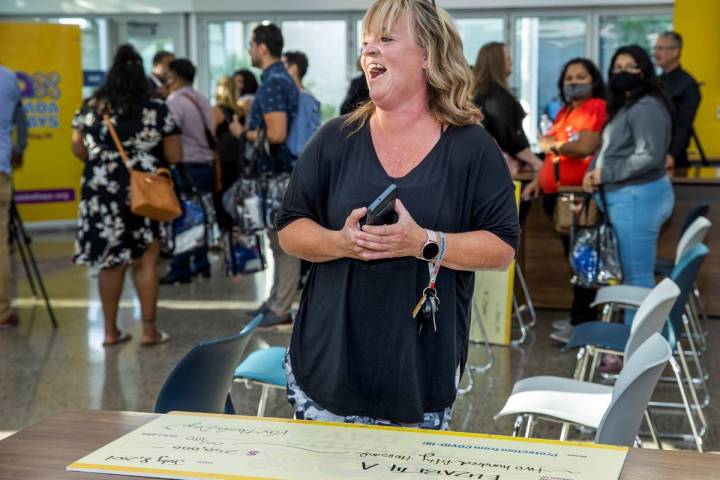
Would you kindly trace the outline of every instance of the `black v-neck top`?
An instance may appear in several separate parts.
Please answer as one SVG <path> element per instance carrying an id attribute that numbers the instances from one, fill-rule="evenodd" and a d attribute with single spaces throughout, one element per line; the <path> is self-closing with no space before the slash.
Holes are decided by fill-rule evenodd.
<path id="1" fill-rule="evenodd" d="M 319 405 L 335 414 L 366 416 L 405 423 L 420 422 L 424 412 L 438 411 L 452 405 L 456 396 L 455 373 L 458 366 L 464 367 L 467 356 L 471 300 L 474 282 L 474 273 L 441 268 L 437 283 L 440 307 L 437 317 L 437 333 L 428 322 L 419 336 L 411 312 L 428 281 L 427 262 L 411 257 L 367 262 L 345 258 L 313 265 L 301 299 L 290 346 L 290 361 L 296 380 L 305 393 Z M 481 126 L 449 127 L 420 164 L 401 178 L 391 178 L 380 164 L 371 139 L 369 122 L 354 135 L 342 127 L 344 116 L 326 123 L 309 142 L 296 165 L 277 223 L 280 230 L 298 218 L 308 218 L 329 229 L 341 230 L 351 210 L 368 205 L 392 182 L 398 185 L 398 196 L 420 227 L 451 233 L 487 230 L 517 249 L 519 234 L 513 183 L 500 152 L 489 134 Z"/>

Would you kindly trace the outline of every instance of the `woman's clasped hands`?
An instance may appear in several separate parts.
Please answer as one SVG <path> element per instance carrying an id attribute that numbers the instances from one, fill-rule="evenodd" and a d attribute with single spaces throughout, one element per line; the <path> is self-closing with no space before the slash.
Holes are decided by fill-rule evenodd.
<path id="1" fill-rule="evenodd" d="M 399 199 L 397 199 L 394 206 L 399 220 L 395 224 L 378 226 L 366 225 L 360 226 L 360 220 L 367 214 L 367 208 L 363 207 L 353 210 L 347 218 L 343 229 L 339 231 L 339 243 L 345 257 L 367 261 L 391 258 L 414 257 L 419 256 L 427 238 L 425 230 L 418 225 Z"/>

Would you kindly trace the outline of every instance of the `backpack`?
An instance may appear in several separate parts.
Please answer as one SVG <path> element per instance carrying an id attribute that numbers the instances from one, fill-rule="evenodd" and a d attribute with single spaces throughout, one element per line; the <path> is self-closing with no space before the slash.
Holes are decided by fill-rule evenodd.
<path id="1" fill-rule="evenodd" d="M 294 120 L 290 128 L 285 144 L 289 152 L 296 158 L 301 154 L 307 142 L 308 142 L 320 125 L 321 114 L 320 113 L 320 102 L 309 93 L 300 90 L 298 101 L 298 110 Z"/>

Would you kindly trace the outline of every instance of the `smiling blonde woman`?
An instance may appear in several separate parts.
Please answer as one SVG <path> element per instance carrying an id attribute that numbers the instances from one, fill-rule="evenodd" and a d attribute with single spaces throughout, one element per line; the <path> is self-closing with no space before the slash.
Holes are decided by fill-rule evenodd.
<path id="1" fill-rule="evenodd" d="M 288 376 L 288 394 L 297 418 L 447 429 L 460 378 L 466 362 L 474 270 L 505 269 L 514 257 L 519 235 L 513 184 L 498 147 L 479 124 L 482 115 L 470 99 L 471 73 L 462 53 L 462 43 L 447 13 L 427 0 L 376 0 L 368 10 L 363 23 L 364 44 L 361 61 L 370 92 L 370 102 L 352 114 L 326 123 L 308 144 L 298 162 L 277 221 L 281 245 L 287 253 L 314 262 L 303 293 L 285 366 Z M 380 225 L 365 225 L 366 207 L 391 184 L 396 185 L 395 215 L 384 218 Z"/>

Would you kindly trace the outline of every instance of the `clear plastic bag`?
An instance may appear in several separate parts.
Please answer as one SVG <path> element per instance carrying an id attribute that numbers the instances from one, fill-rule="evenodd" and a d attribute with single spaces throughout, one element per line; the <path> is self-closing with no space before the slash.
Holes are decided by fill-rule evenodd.
<path id="1" fill-rule="evenodd" d="M 574 274 L 572 283 L 587 288 L 596 288 L 604 286 L 615 285 L 622 283 L 623 275 L 620 254 L 619 243 L 613 227 L 607 212 L 607 208 L 603 207 L 599 215 L 599 222 L 594 227 L 585 227 L 574 224 L 571 231 L 569 262 Z M 604 207 L 605 201 L 602 192 L 600 196 Z"/>
<path id="2" fill-rule="evenodd" d="M 181 195 L 181 203 L 183 214 L 173 222 L 173 226 L 175 237 L 173 254 L 175 255 L 187 252 L 206 245 L 206 215 L 203 203 L 200 197 Z"/>

